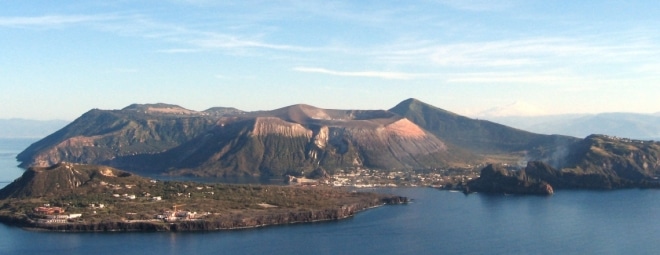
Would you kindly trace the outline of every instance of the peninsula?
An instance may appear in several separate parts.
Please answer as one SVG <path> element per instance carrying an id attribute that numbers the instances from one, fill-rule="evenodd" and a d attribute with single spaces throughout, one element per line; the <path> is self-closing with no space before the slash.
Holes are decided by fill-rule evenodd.
<path id="1" fill-rule="evenodd" d="M 409 202 L 405 197 L 353 191 L 341 188 L 300 186 L 246 185 L 215 184 L 153 180 L 110 167 L 67 163 L 61 163 L 46 167 L 31 167 L 20 177 L 0 191 L 0 222 L 21 227 L 45 230 L 69 232 L 126 231 L 208 231 L 247 228 L 275 225 L 344 219 L 364 210 L 386 204 L 400 204 Z"/>

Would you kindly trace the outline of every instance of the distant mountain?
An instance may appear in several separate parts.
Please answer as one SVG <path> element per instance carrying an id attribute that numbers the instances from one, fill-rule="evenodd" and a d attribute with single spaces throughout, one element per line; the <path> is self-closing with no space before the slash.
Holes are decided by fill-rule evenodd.
<path id="1" fill-rule="evenodd" d="M 70 121 L 60 120 L 40 120 L 18 119 L 0 119 L 0 138 L 42 138 L 54 132 L 68 124 Z"/>
<path id="2" fill-rule="evenodd" d="M 532 116 L 545 115 L 544 111 L 537 107 L 528 103 L 522 102 L 515 102 L 510 104 L 496 107 L 492 108 L 479 112 L 476 116 L 480 118 L 498 117 L 515 116 Z"/>
<path id="3" fill-rule="evenodd" d="M 660 115 L 655 114 L 617 113 L 604 113 L 593 115 L 581 114 L 542 116 L 523 116 L 491 117 L 487 119 L 533 132 L 548 134 L 559 134 L 580 137 L 585 137 L 591 134 L 604 134 L 608 135 L 635 139 L 652 140 L 660 140 Z"/>

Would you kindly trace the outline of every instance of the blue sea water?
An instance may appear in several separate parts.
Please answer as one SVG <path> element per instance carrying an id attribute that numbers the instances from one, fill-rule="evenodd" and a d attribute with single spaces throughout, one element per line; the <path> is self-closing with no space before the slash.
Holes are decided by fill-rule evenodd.
<path id="1" fill-rule="evenodd" d="M 379 191 L 412 197 L 415 201 L 409 205 L 386 206 L 366 211 L 346 220 L 320 223 L 277 226 L 254 229 L 214 232 L 176 233 L 58 233 L 30 231 L 0 224 L 0 254 L 256 254 L 660 254 L 660 190 L 576 191 L 560 191 L 549 197 L 474 194 L 466 196 L 461 193 L 444 191 L 428 188 L 404 188 Z M 0 140 L 0 181 L 10 181 L 20 176 L 22 170 L 16 168 L 15 155 L 32 141 Z"/>

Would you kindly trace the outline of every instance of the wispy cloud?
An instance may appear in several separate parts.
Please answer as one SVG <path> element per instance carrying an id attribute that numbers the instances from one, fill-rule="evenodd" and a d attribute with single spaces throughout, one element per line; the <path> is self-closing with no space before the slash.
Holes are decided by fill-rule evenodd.
<path id="1" fill-rule="evenodd" d="M 554 69 L 569 65 L 630 63 L 637 64 L 641 61 L 648 61 L 654 63 L 656 58 L 660 53 L 660 46 L 643 40 L 620 41 L 615 39 L 589 38 L 565 38 L 561 37 L 545 38 L 541 37 L 506 40 L 445 44 L 428 41 L 421 44 L 399 45 L 380 49 L 374 55 L 383 60 L 401 64 L 415 64 L 424 63 L 433 64 L 444 67 L 477 68 L 523 68 L 541 67 Z"/>
<path id="2" fill-rule="evenodd" d="M 203 51 L 220 50 L 228 50 L 261 49 L 281 51 L 294 51 L 299 52 L 312 51 L 316 49 L 292 45 L 284 44 L 270 43 L 261 39 L 259 33 L 233 31 L 229 28 L 221 28 L 213 30 L 207 29 L 193 28 L 184 24 L 170 23 L 161 21 L 142 15 L 133 15 L 131 16 L 126 16 L 119 22 L 104 24 L 102 29 L 129 36 L 143 37 L 149 39 L 166 41 L 183 47 L 177 47 L 158 50 L 158 52 L 167 53 L 194 53 Z M 223 30 L 228 30 L 231 32 L 223 32 Z"/>
<path id="3" fill-rule="evenodd" d="M 94 21 L 98 21 L 109 20 L 116 18 L 111 15 L 47 15 L 45 16 L 40 16 L 8 17 L 0 17 L 0 26 L 11 27 L 18 27 L 39 26 L 37 27 L 53 26 L 82 23 Z"/>
<path id="4" fill-rule="evenodd" d="M 519 71 L 479 72 L 469 72 L 457 74 L 451 74 L 446 76 L 446 82 L 452 84 L 484 84 L 517 85 L 544 86 L 557 88 L 565 92 L 580 92 L 602 90 L 605 88 L 614 88 L 622 86 L 624 84 L 634 84 L 641 81 L 636 77 L 622 77 L 618 78 L 612 77 L 605 77 L 598 75 L 579 73 L 576 74 L 569 70 L 558 70 L 545 72 L 532 70 L 526 71 L 523 70 Z"/>
<path id="5" fill-rule="evenodd" d="M 45 28 L 58 27 L 66 25 L 87 25 L 95 29 L 107 32 L 116 33 L 123 36 L 129 36 L 140 37 L 155 40 L 161 40 L 184 46 L 168 49 L 158 50 L 158 52 L 169 53 L 192 53 L 207 50 L 256 49 L 262 49 L 284 51 L 311 51 L 315 49 L 293 45 L 270 43 L 259 39 L 257 35 L 242 35 L 238 32 L 232 33 L 227 33 L 216 31 L 191 28 L 183 24 L 174 24 L 160 21 L 141 14 L 100 14 L 96 15 L 54 15 L 11 17 L 0 17 L 0 27 L 34 28 Z"/>
<path id="6" fill-rule="evenodd" d="M 318 73 L 336 76 L 357 77 L 379 78 L 384 79 L 392 79 L 407 80 L 422 76 L 422 74 L 418 74 L 399 72 L 375 71 L 352 71 L 354 72 L 330 70 L 325 68 L 305 67 L 296 67 L 292 69 L 299 72 Z"/>
<path id="7" fill-rule="evenodd" d="M 558 84 L 573 83 L 577 78 L 571 75 L 563 73 L 547 73 L 525 72 L 476 72 L 472 73 L 466 73 L 449 75 L 446 81 L 450 83 L 490 83 L 497 84 L 495 83 L 504 84 L 522 83 L 533 84 Z"/>
<path id="8" fill-rule="evenodd" d="M 439 0 L 439 3 L 449 6 L 456 9 L 470 11 L 499 11 L 507 9 L 515 5 L 515 2 L 510 0 L 501 1 L 483 0 Z"/>
<path id="9" fill-rule="evenodd" d="M 194 53 L 203 51 L 201 49 L 183 48 L 173 48 L 171 49 L 165 49 L 157 50 L 157 52 L 166 53 Z"/>
<path id="10" fill-rule="evenodd" d="M 275 44 L 269 43 L 253 40 L 245 39 L 230 35 L 216 33 L 212 35 L 205 38 L 195 39 L 191 40 L 188 42 L 201 48 L 213 49 L 214 48 L 260 48 L 273 50 L 296 51 L 310 51 L 311 49 L 303 47 L 296 46 L 283 44 Z"/>

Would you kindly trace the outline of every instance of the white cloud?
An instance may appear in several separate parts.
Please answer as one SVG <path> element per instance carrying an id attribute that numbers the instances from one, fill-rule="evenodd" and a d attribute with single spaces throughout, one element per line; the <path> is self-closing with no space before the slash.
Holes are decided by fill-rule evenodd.
<path id="1" fill-rule="evenodd" d="M 296 67 L 292 69 L 299 72 L 318 73 L 332 75 L 336 76 L 359 77 L 379 78 L 384 79 L 394 79 L 407 80 L 422 76 L 422 74 L 416 74 L 400 72 L 394 72 L 372 71 L 358 71 L 352 72 L 342 71 L 338 71 L 321 68 L 307 67 Z"/>
<path id="2" fill-rule="evenodd" d="M 308 51 L 309 49 L 304 48 L 290 45 L 278 44 L 272 44 L 259 41 L 244 39 L 229 35 L 221 34 L 216 34 L 205 38 L 195 39 L 190 40 L 189 43 L 204 48 L 261 48 L 274 50 L 297 51 Z"/>

